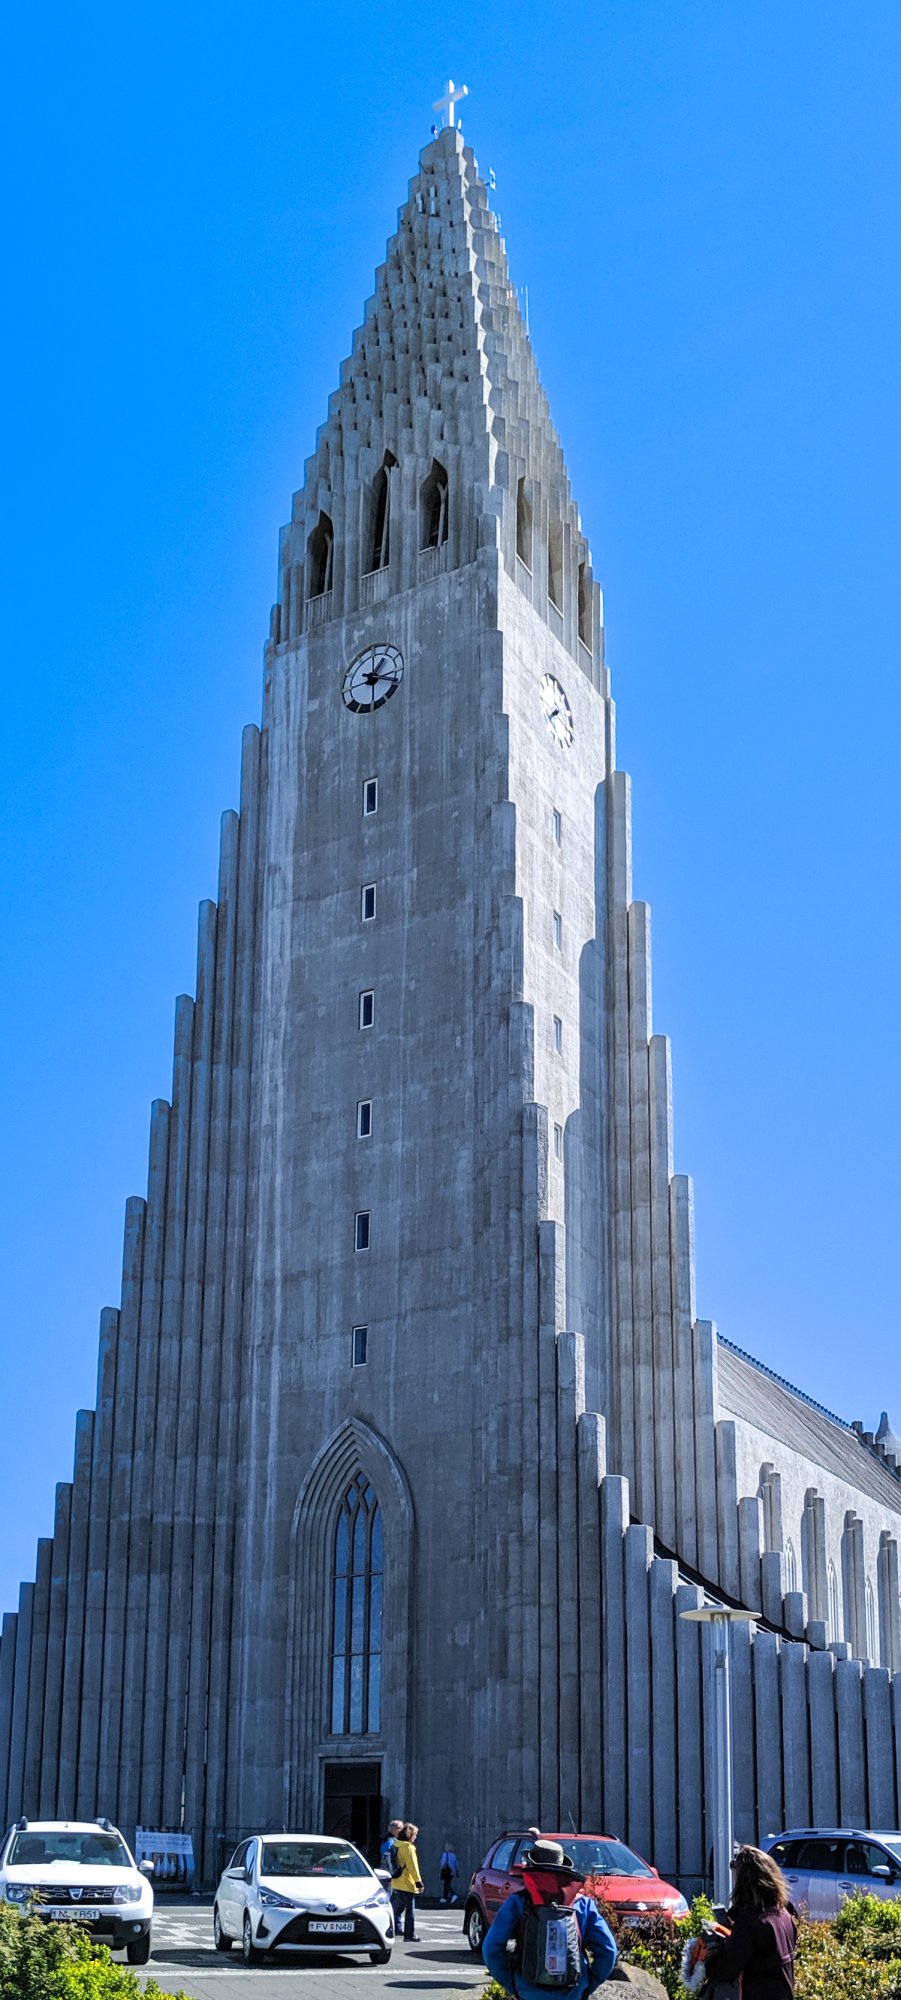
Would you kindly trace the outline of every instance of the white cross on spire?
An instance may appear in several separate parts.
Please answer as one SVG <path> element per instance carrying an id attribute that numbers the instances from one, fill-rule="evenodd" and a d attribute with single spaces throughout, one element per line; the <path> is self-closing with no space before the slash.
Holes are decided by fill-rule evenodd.
<path id="1" fill-rule="evenodd" d="M 433 104 L 433 110 L 443 112 L 446 116 L 448 125 L 453 128 L 457 122 L 455 112 L 457 103 L 468 95 L 468 85 L 455 85 L 453 80 L 448 80 L 445 95 Z"/>

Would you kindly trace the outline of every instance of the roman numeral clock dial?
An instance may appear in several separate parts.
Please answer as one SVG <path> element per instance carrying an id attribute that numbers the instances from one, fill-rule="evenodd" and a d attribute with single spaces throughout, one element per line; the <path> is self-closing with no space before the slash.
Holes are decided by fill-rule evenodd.
<path id="1" fill-rule="evenodd" d="M 365 648 L 348 666 L 343 683 L 343 698 L 346 705 L 352 712 L 371 712 L 383 705 L 397 690 L 403 677 L 404 665 L 401 653 L 394 645 L 381 644 Z"/>

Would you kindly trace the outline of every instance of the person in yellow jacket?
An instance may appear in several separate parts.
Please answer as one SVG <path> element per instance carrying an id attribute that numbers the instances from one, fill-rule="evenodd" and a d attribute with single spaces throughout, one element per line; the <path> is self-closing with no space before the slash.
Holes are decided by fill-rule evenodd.
<path id="1" fill-rule="evenodd" d="M 401 1835 L 396 1841 L 396 1868 L 390 1882 L 396 1927 L 399 1933 L 402 1922 L 404 1943 L 418 1941 L 414 1928 L 415 1897 L 423 1893 L 423 1887 L 415 1844 L 420 1829 L 414 1824 L 408 1821 L 403 1827 Z"/>

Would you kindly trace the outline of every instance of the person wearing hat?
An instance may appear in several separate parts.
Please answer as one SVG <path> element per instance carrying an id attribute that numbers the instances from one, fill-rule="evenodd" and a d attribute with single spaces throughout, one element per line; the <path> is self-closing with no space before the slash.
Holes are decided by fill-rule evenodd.
<path id="1" fill-rule="evenodd" d="M 582 2000 L 607 1981 L 618 1959 L 615 1941 L 593 1898 L 578 1891 L 584 1879 L 560 1845 L 550 1840 L 535 1839 L 523 1862 L 523 1889 L 510 1895 L 500 1908 L 483 1941 L 482 1954 L 487 1969 L 499 1986 L 516 2000 L 547 2000 L 549 1991 L 555 1991 L 569 2000 Z M 546 1966 L 538 1981 L 535 1958 L 537 1940 Z M 507 1948 L 512 1940 L 516 1947 L 512 1957 Z M 547 1950 L 554 1953 L 550 1971 Z"/>

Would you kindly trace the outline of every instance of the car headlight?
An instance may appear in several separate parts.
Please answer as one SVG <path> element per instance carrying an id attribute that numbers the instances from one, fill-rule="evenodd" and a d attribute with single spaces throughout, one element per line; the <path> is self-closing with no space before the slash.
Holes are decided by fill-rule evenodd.
<path id="1" fill-rule="evenodd" d="M 7 1882 L 5 1890 L 6 1901 L 17 1903 L 23 1903 L 33 1892 L 30 1886 L 22 1883 L 14 1882 Z"/>
<path id="2" fill-rule="evenodd" d="M 259 1891 L 260 1902 L 265 1906 L 287 1909 L 294 1909 L 300 1907 L 295 1901 L 267 1888 L 261 1887 Z"/>
<path id="3" fill-rule="evenodd" d="M 383 1906 L 390 1903 L 390 1898 L 387 1892 L 383 1889 L 379 1889 L 376 1893 L 366 1900 L 362 1907 L 367 1909 L 378 1906 Z"/>
<path id="4" fill-rule="evenodd" d="M 117 1886 L 112 1899 L 115 1904 L 132 1904 L 140 1901 L 142 1894 L 142 1888 L 138 1886 L 129 1884 Z"/>
<path id="5" fill-rule="evenodd" d="M 666 1908 L 669 1914 L 674 1917 L 683 1917 L 689 1913 L 689 1906 L 684 1896 L 679 1895 L 676 1899 L 666 1904 Z"/>

